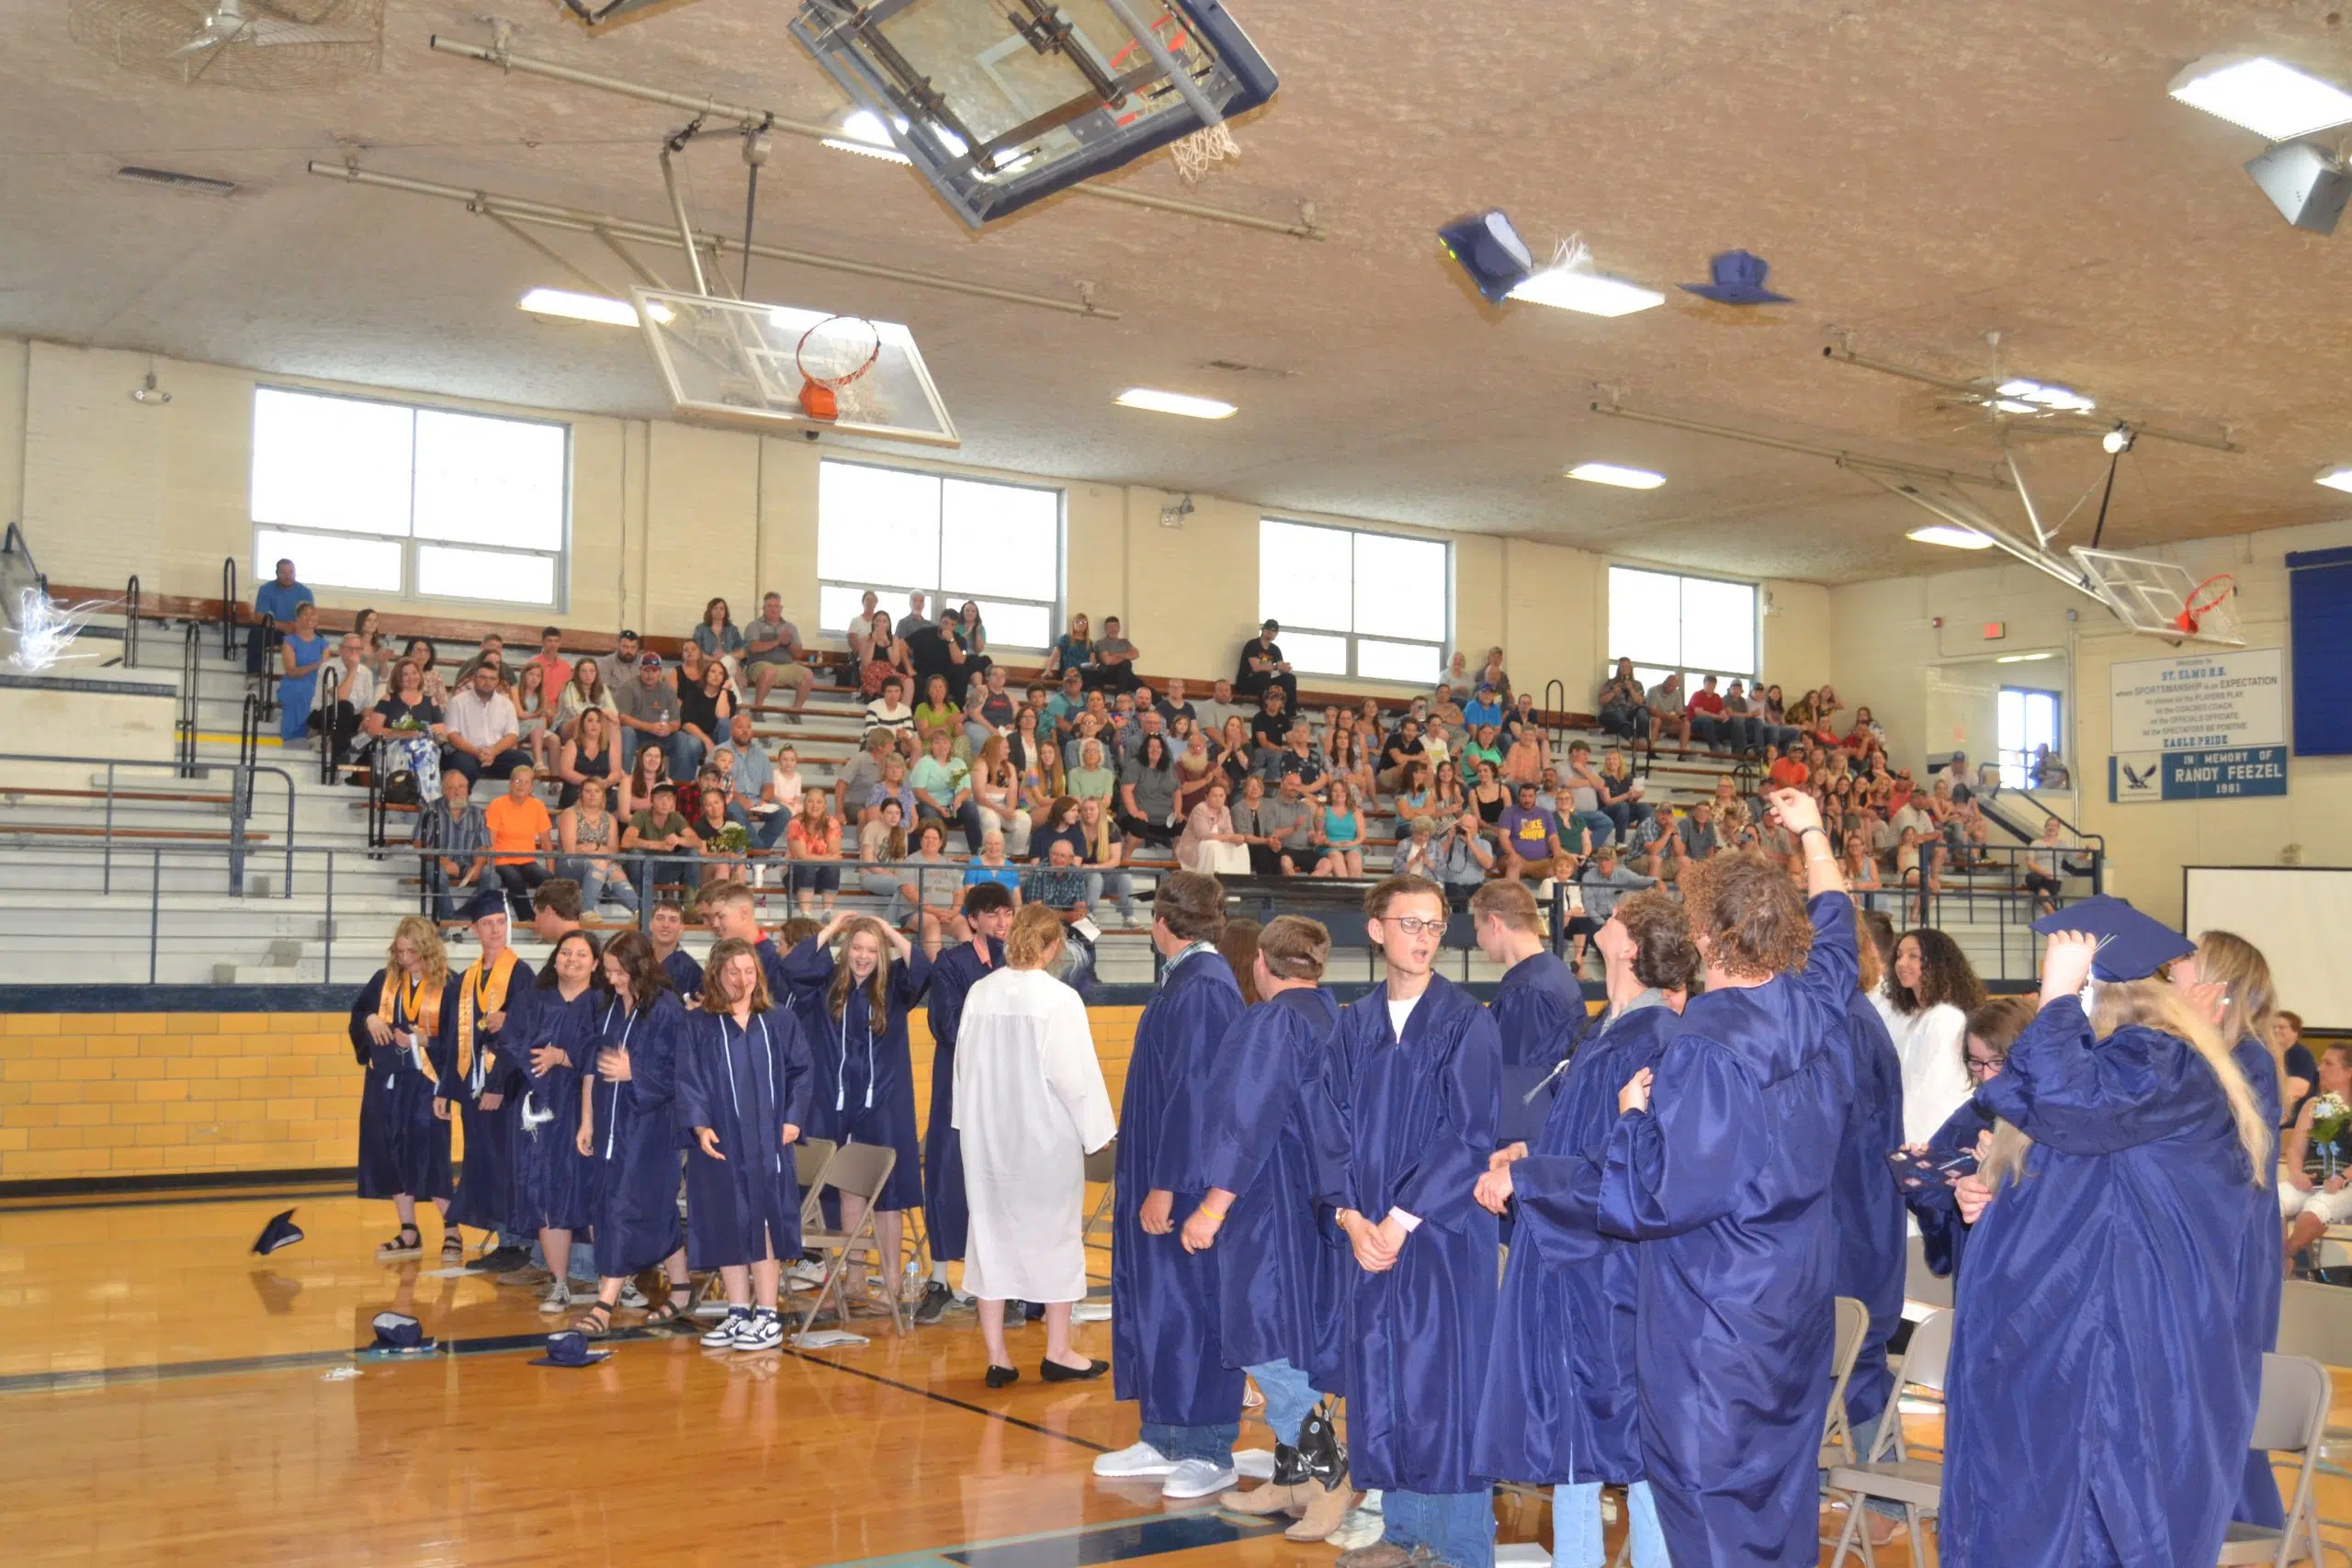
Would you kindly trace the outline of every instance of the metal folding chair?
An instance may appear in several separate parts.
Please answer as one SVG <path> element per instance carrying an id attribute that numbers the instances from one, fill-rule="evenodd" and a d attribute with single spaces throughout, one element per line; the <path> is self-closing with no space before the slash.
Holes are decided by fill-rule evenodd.
<path id="1" fill-rule="evenodd" d="M 1085 1157 L 1084 1178 L 1086 1182 L 1102 1186 L 1102 1191 L 1081 1228 L 1082 1238 L 1086 1247 L 1106 1252 L 1112 1249 L 1108 1236 L 1114 1227 L 1111 1213 L 1115 1190 L 1116 1138 Z M 1094 1238 L 1098 1234 L 1106 1238 L 1098 1243 Z"/>
<path id="2" fill-rule="evenodd" d="M 1912 1235 L 1906 1238 L 1906 1269 L 1905 1290 L 1906 1301 L 1923 1303 L 1929 1307 L 1949 1309 L 1954 1305 L 1954 1280 L 1949 1277 L 1939 1277 L 1929 1269 L 1926 1261 L 1923 1237 Z"/>
<path id="3" fill-rule="evenodd" d="M 1835 1297 L 1835 1330 L 1832 1392 L 1826 1419 L 1820 1461 L 1823 1467 L 1853 1462 L 1856 1458 L 1852 1433 L 1846 1409 L 1846 1392 L 1870 1327 L 1868 1307 L 1856 1298 Z"/>
<path id="4" fill-rule="evenodd" d="M 2290 1280 L 2284 1282 L 2277 1342 L 2279 1354 L 2312 1358 L 2326 1366 L 2352 1366 L 2352 1291 L 2308 1280 Z M 2325 1429 L 2324 1443 L 2352 1443 L 2352 1428 L 2334 1425 Z M 2320 1473 L 2340 1480 L 2352 1480 L 2352 1471 L 2322 1459 L 2318 1466 Z M 2352 1520 L 2323 1517 L 2322 1524 L 2331 1529 L 2352 1530 Z"/>
<path id="5" fill-rule="evenodd" d="M 1858 1540 L 1866 1562 L 1875 1566 L 1874 1551 L 1865 1527 L 1865 1499 L 1877 1498 L 1903 1506 L 1910 1539 L 1911 1563 L 1925 1563 L 1923 1523 L 1939 1512 L 1942 1462 L 1911 1459 L 1905 1443 L 1898 1403 L 1907 1390 L 1917 1389 L 1941 1396 L 1945 1386 L 1955 1314 L 1949 1308 L 1937 1310 L 1915 1327 L 1867 1459 L 1830 1466 L 1826 1484 L 1831 1491 L 1847 1494 L 1849 1501 L 1847 1521 L 1838 1538 L 1830 1568 L 1841 1568 Z"/>
<path id="6" fill-rule="evenodd" d="M 834 1140 L 805 1137 L 795 1144 L 795 1158 L 797 1181 L 804 1193 L 802 1215 L 803 1230 L 823 1227 L 821 1210 L 818 1201 L 819 1185 L 837 1146 Z"/>
<path id="7" fill-rule="evenodd" d="M 886 1276 L 888 1303 L 896 1331 L 902 1336 L 908 1328 L 895 1275 L 899 1259 L 884 1257 L 876 1234 L 876 1204 L 895 1165 L 895 1150 L 882 1145 L 849 1143 L 835 1149 L 808 1196 L 814 1205 L 825 1191 L 860 1201 L 861 1213 L 856 1227 L 837 1231 L 804 1225 L 803 1247 L 825 1255 L 824 1276 L 797 1331 L 806 1334 L 831 1297 L 845 1322 L 849 1314 L 842 1281 L 852 1256 L 870 1257 Z"/>
<path id="8" fill-rule="evenodd" d="M 2262 1365 L 2261 1389 L 2252 1442 L 2254 1450 L 2298 1455 L 2297 1481 L 2282 1530 L 2232 1521 L 2218 1562 L 2221 1565 L 2322 1563 L 2324 1558 L 2314 1488 L 2333 1390 L 2327 1368 L 2309 1357 L 2266 1353 Z"/>

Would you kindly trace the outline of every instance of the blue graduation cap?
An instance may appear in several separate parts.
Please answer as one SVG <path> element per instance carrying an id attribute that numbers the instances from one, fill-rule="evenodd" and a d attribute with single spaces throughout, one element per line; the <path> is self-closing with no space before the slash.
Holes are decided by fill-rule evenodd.
<path id="1" fill-rule="evenodd" d="M 289 1209 L 272 1217 L 266 1224 L 251 1249 L 254 1255 L 266 1256 L 304 1239 L 304 1233 L 291 1222 L 295 1210 Z"/>
<path id="2" fill-rule="evenodd" d="M 1767 289 L 1764 285 L 1770 263 L 1746 250 L 1733 250 L 1711 257 L 1712 282 L 1705 284 L 1680 284 L 1682 289 L 1724 304 L 1744 305 L 1792 302 L 1789 297 Z"/>
<path id="3" fill-rule="evenodd" d="M 2044 935 L 2061 931 L 2078 931 L 2100 938 L 2100 946 L 2092 964 L 2092 979 L 2105 984 L 2148 978 L 2166 964 L 2194 954 L 2197 947 L 2189 940 L 2118 897 L 2101 895 L 2085 898 L 2034 921 L 2031 930 Z"/>
<path id="4" fill-rule="evenodd" d="M 610 1351 L 591 1351 L 586 1336 L 571 1329 L 550 1334 L 547 1339 L 546 1353 L 541 1357 L 532 1359 L 529 1364 L 570 1368 L 582 1368 L 594 1365 L 609 1357 Z"/>
<path id="5" fill-rule="evenodd" d="M 1507 216 L 1499 209 L 1459 218 L 1440 227 L 1437 237 L 1448 254 L 1462 266 L 1485 299 L 1498 304 L 1533 271 L 1533 255 Z"/>
<path id="6" fill-rule="evenodd" d="M 508 912 L 506 900 L 502 887 L 495 885 L 481 887 L 460 910 L 460 918 L 469 923 L 494 915 L 503 915 Z"/>
<path id="7" fill-rule="evenodd" d="M 370 1348 L 373 1351 L 401 1354 L 416 1354 L 435 1349 L 436 1342 L 424 1336 L 419 1320 L 407 1315 L 387 1311 L 377 1314 L 373 1320 L 374 1342 Z"/>

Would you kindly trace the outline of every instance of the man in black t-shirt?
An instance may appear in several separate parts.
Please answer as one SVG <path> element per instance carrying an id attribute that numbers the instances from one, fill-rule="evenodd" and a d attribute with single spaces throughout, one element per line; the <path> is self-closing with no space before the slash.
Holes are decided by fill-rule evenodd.
<path id="1" fill-rule="evenodd" d="M 1275 640 L 1280 629 L 1278 622 L 1269 618 L 1262 624 L 1260 636 L 1244 644 L 1232 687 L 1238 694 L 1254 697 L 1262 694 L 1271 686 L 1282 689 L 1289 705 L 1295 706 L 1297 699 L 1297 683 Z"/>
<path id="2" fill-rule="evenodd" d="M 1250 731 L 1253 747 L 1253 762 L 1271 783 L 1279 781 L 1279 753 L 1286 750 L 1288 734 L 1295 721 L 1285 706 L 1283 691 L 1279 687 L 1270 687 L 1261 694 L 1261 711 L 1251 719 Z"/>
<path id="3" fill-rule="evenodd" d="M 945 611 L 936 624 L 926 624 L 904 637 L 914 670 L 914 688 L 919 694 L 927 690 L 930 675 L 938 674 L 945 679 L 949 699 L 960 705 L 965 694 L 965 653 L 956 639 L 959 618 L 955 611 Z"/>
<path id="4" fill-rule="evenodd" d="M 1410 761 L 1425 755 L 1425 748 L 1419 738 L 1419 727 L 1416 720 L 1408 716 L 1401 722 L 1384 748 L 1381 767 L 1374 781 L 1382 789 L 1394 792 L 1401 787 L 1405 772 Z"/>

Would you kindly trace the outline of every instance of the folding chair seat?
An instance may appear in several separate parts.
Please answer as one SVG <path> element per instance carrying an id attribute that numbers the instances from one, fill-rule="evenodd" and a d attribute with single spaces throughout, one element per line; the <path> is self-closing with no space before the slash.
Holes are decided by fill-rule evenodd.
<path id="1" fill-rule="evenodd" d="M 1858 1540 L 1866 1562 L 1876 1563 L 1865 1525 L 1867 1498 L 1894 1503 L 1904 1508 L 1913 1563 L 1925 1563 L 1923 1522 L 1937 1516 L 1939 1508 L 1942 1465 L 1939 1461 L 1911 1459 L 1904 1443 L 1899 1403 L 1906 1390 L 1917 1389 L 1941 1396 L 1945 1385 L 1954 1315 L 1951 1309 L 1939 1309 L 1915 1327 L 1867 1458 L 1828 1466 L 1827 1488 L 1850 1497 L 1849 1514 L 1838 1538 L 1830 1568 L 1841 1568 Z"/>
<path id="2" fill-rule="evenodd" d="M 2297 1483 L 2286 1510 L 2286 1528 L 2278 1529 L 2232 1521 L 2218 1562 L 2222 1565 L 2270 1563 L 2281 1568 L 2290 1563 L 2324 1562 L 2315 1486 L 2332 1394 L 2332 1382 L 2326 1368 L 2311 1358 L 2270 1353 L 2263 1357 L 2261 1388 L 2251 1447 L 2258 1450 L 2298 1455 Z"/>
<path id="3" fill-rule="evenodd" d="M 891 1318 L 899 1334 L 906 1333 L 906 1317 L 897 1287 L 898 1258 L 884 1258 L 876 1234 L 876 1204 L 894 1168 L 896 1153 L 887 1145 L 850 1144 L 835 1148 L 809 1195 L 810 1205 L 817 1206 L 826 1191 L 859 1201 L 860 1215 L 854 1229 L 831 1230 L 804 1224 L 803 1248 L 824 1257 L 824 1277 L 803 1318 L 799 1332 L 806 1333 L 831 1297 L 845 1320 L 848 1314 L 842 1280 L 852 1257 L 870 1258 L 884 1276 Z"/>

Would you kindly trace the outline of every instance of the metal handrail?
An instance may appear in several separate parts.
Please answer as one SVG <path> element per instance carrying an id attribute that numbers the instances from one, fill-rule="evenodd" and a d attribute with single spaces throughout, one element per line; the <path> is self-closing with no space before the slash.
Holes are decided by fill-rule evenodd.
<path id="1" fill-rule="evenodd" d="M 29 545 L 18 523 L 12 521 L 6 525 L 5 533 L 0 533 L 0 555 L 13 553 L 21 555 L 31 570 L 44 596 L 49 592 L 49 582 L 45 572 L 40 571 L 30 549 Z"/>
<path id="2" fill-rule="evenodd" d="M 140 576 L 134 571 L 128 578 L 125 599 L 126 603 L 122 665 L 126 669 L 136 668 L 139 648 L 139 621 L 141 598 L 141 587 Z"/>
<path id="3" fill-rule="evenodd" d="M 225 557 L 222 566 L 220 619 L 223 659 L 235 658 L 234 637 L 239 604 L 238 569 L 235 557 Z"/>
<path id="4" fill-rule="evenodd" d="M 198 742 L 200 625 L 194 619 L 186 625 L 183 641 L 182 671 L 175 728 L 177 764 L 182 777 L 196 777 L 198 772 L 196 762 Z"/>
<path id="5" fill-rule="evenodd" d="M 230 767 L 231 866 L 230 892 L 243 897 L 246 842 L 244 824 L 254 809 L 255 784 L 260 773 L 275 775 L 286 787 L 286 807 L 281 847 L 285 852 L 286 897 L 291 893 L 297 793 L 292 773 L 279 767 L 242 763 Z M 116 848 L 114 827 L 118 795 L 117 772 L 126 770 L 165 770 L 182 777 L 201 777 L 212 770 L 175 761 L 122 759 L 89 755 L 0 752 L 0 764 L 26 762 L 105 768 L 104 829 L 101 845 L 102 892 L 111 891 L 113 863 Z M 9 831 L 6 824 L 0 821 L 0 836 Z"/>

